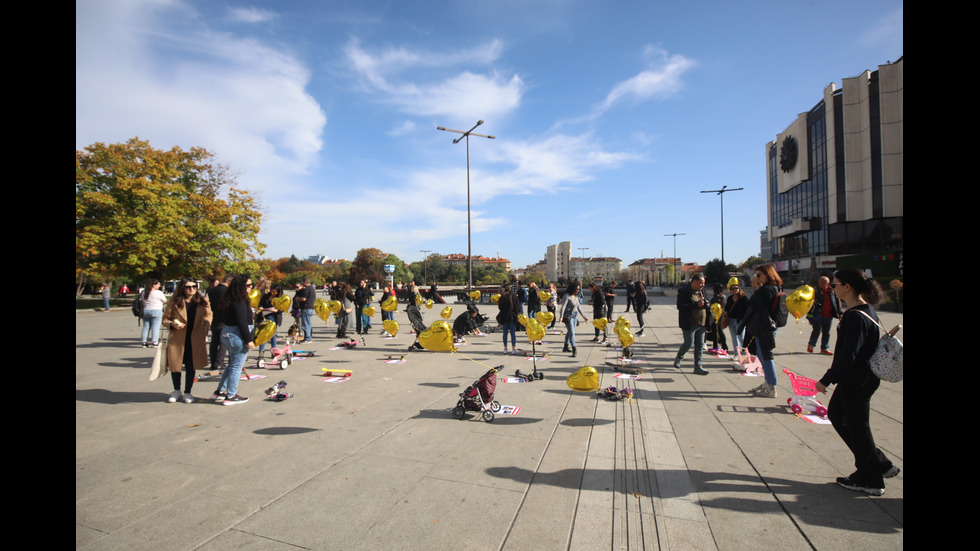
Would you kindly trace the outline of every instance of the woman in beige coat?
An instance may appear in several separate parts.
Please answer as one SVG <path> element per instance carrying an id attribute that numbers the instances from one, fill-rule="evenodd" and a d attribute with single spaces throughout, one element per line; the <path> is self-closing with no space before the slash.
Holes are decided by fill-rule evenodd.
<path id="1" fill-rule="evenodd" d="M 208 368 L 209 360 L 206 338 L 209 333 L 212 319 L 212 310 L 206 297 L 199 292 L 196 280 L 186 277 L 180 280 L 172 298 L 165 309 L 162 324 L 170 329 L 167 350 L 167 361 L 174 389 L 166 401 L 173 403 L 180 399 L 187 403 L 192 403 L 196 400 L 191 394 L 196 369 Z M 180 392 L 182 366 L 186 368 L 184 392 Z"/>

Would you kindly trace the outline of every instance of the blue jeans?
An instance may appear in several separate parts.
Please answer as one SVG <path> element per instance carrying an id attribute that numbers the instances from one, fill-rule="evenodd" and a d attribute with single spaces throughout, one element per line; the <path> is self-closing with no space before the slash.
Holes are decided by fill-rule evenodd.
<path id="1" fill-rule="evenodd" d="M 564 322 L 566 329 L 565 341 L 565 345 L 566 345 L 572 348 L 576 348 L 575 339 L 575 328 L 577 324 L 577 313 L 576 311 L 567 322 Z"/>
<path id="2" fill-rule="evenodd" d="M 743 347 L 744 329 L 741 333 L 738 331 L 738 327 L 740 320 L 732 318 L 729 318 L 729 329 L 732 341 L 733 350 Z"/>
<path id="3" fill-rule="evenodd" d="M 683 342 L 677 354 L 676 359 L 680 360 L 693 346 L 694 350 L 694 362 L 696 367 L 702 367 L 702 362 L 706 328 L 702 326 L 691 330 L 682 330 L 683 334 Z"/>
<path id="4" fill-rule="evenodd" d="M 312 339 L 312 318 L 314 313 L 314 309 L 310 308 L 301 309 L 301 323 L 302 331 L 304 336 L 304 340 L 308 339 Z"/>
<path id="5" fill-rule="evenodd" d="M 508 323 L 502 323 L 503 333 L 503 342 L 505 349 L 507 346 L 507 338 L 508 332 L 511 336 L 512 346 L 516 351 L 516 324 L 512 322 Z"/>
<path id="6" fill-rule="evenodd" d="M 144 322 L 141 335 L 142 343 L 146 344 L 151 333 L 152 333 L 152 340 L 151 342 L 155 344 L 159 342 L 161 325 L 163 314 L 163 310 L 144 310 L 143 319 Z"/>
<path id="7" fill-rule="evenodd" d="M 241 336 L 237 326 L 225 326 L 221 334 L 221 341 L 223 346 L 228 350 L 229 356 L 229 366 L 225 369 L 219 382 L 217 392 L 226 392 L 229 397 L 235 396 L 237 392 L 240 376 L 248 355 L 248 350 L 247 341 Z M 249 329 L 251 332 L 252 328 L 250 325 Z"/>
<path id="8" fill-rule="evenodd" d="M 765 350 L 762 345 L 760 340 L 756 337 L 755 341 L 756 347 L 756 354 L 758 357 L 762 366 L 766 384 L 775 386 L 777 383 L 777 377 L 772 350 Z"/>
<path id="9" fill-rule="evenodd" d="M 830 346 L 830 333 L 832 321 L 833 318 L 828 318 L 819 317 L 815 318 L 811 318 L 810 322 L 813 328 L 808 343 L 811 348 L 816 345 L 818 335 L 822 335 L 820 350 L 829 350 Z"/>

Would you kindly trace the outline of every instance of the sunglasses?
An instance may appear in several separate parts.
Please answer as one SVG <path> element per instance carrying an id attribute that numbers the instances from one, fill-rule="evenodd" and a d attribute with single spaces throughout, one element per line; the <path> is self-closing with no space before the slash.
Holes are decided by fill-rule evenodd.
<path id="1" fill-rule="evenodd" d="M 199 287 L 196 285 L 185 285 L 185 289 L 190 289 L 195 290 Z"/>

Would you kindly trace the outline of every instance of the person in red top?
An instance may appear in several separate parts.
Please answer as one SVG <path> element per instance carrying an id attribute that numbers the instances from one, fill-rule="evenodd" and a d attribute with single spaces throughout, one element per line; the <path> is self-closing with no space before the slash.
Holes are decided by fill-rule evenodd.
<path id="1" fill-rule="evenodd" d="M 830 350 L 830 332 L 832 320 L 840 318 L 841 312 L 839 300 L 832 291 L 829 277 L 823 276 L 818 281 L 818 289 L 815 293 L 814 304 L 807 316 L 812 326 L 812 329 L 807 348 L 807 352 L 812 353 L 816 345 L 818 336 L 822 335 L 820 353 L 826 355 L 834 355 Z"/>

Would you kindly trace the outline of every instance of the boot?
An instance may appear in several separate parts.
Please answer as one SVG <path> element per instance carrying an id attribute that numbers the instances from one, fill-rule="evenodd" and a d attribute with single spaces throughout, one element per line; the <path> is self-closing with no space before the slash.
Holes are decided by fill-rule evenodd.
<path id="1" fill-rule="evenodd" d="M 571 350 L 572 352 L 571 357 L 576 357 L 577 353 L 577 348 L 573 346 L 572 345 Z"/>
<path id="2" fill-rule="evenodd" d="M 569 346 L 567 342 L 566 342 L 563 347 L 562 352 L 569 352 Z"/>

